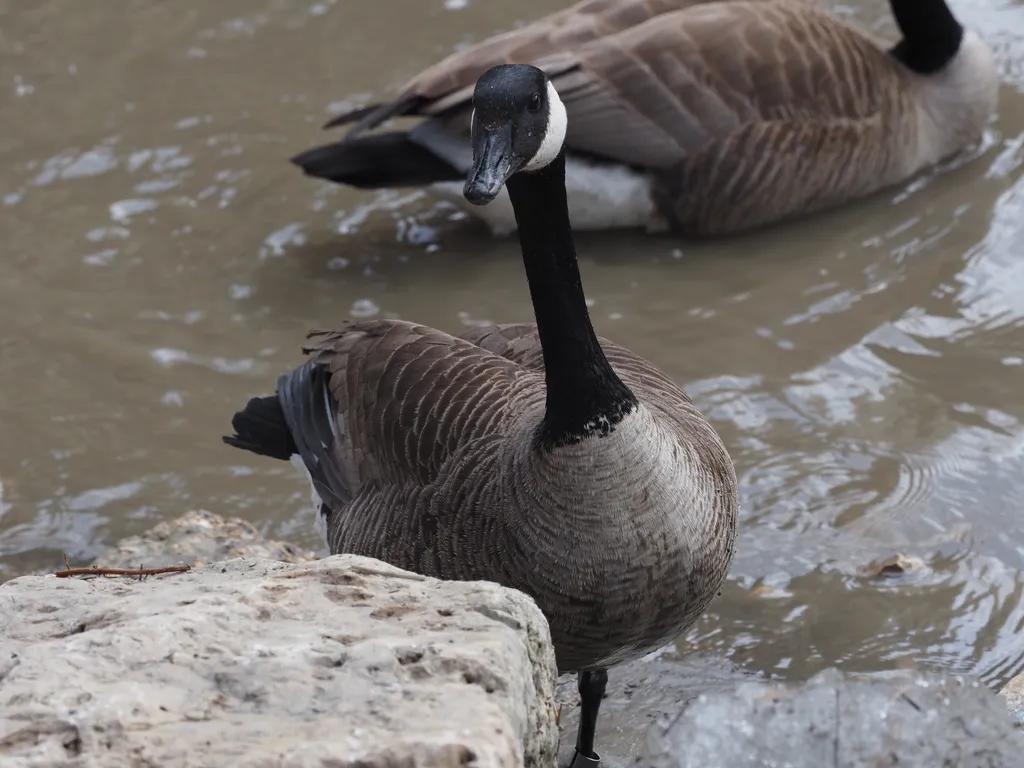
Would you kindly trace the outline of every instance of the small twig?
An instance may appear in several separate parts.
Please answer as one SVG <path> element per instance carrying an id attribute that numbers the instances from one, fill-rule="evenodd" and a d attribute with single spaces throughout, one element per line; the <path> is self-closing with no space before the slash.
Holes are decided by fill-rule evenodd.
<path id="1" fill-rule="evenodd" d="M 914 701 L 905 693 L 900 693 L 900 697 L 916 710 L 919 712 L 921 712 L 923 708 Z"/>
<path id="2" fill-rule="evenodd" d="M 91 567 L 68 569 L 53 573 L 57 577 L 64 577 L 92 575 L 97 576 L 132 576 L 141 578 L 151 575 L 188 572 L 191 568 L 189 564 L 154 568 L 136 568 L 128 569 Z"/>
<path id="3" fill-rule="evenodd" d="M 71 571 L 71 568 L 68 556 L 66 553 L 63 553 L 63 557 L 65 566 L 67 570 Z"/>

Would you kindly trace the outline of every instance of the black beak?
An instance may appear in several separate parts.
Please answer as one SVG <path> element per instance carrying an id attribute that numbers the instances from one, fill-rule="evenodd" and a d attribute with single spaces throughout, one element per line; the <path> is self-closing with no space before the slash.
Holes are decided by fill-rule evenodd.
<path id="1" fill-rule="evenodd" d="M 473 132 L 473 164 L 464 187 L 464 196 L 473 205 L 483 205 L 489 203 L 496 197 L 507 180 L 519 169 L 521 162 L 517 161 L 512 150 L 512 133 L 510 123 L 491 131 L 478 127 Z"/>

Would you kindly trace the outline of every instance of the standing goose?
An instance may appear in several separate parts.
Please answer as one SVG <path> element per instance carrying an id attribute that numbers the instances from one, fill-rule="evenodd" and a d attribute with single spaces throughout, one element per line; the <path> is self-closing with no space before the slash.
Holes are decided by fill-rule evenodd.
<path id="1" fill-rule="evenodd" d="M 732 233 L 835 206 L 901 182 L 978 140 L 997 103 L 998 73 L 990 50 L 978 35 L 961 27 L 944 0 L 890 0 L 903 39 L 889 49 L 806 0 L 585 0 L 572 7 L 449 56 L 411 80 L 395 100 L 339 116 L 325 126 L 356 123 L 345 140 L 308 150 L 291 159 L 305 174 L 360 188 L 427 186 L 434 194 L 461 202 L 461 181 L 472 163 L 468 132 L 472 86 L 479 73 L 498 63 L 532 63 L 546 71 L 566 106 L 570 125 L 566 141 L 570 214 L 574 230 L 643 227 L 697 236 Z M 516 227 L 507 194 L 497 204 L 474 210 L 497 233 Z M 413 130 L 359 135 L 393 117 L 407 115 L 427 117 Z"/>
<path id="2" fill-rule="evenodd" d="M 732 561 L 738 509 L 737 483 L 732 462 L 719 437 L 682 390 L 649 363 L 623 347 L 596 337 L 586 306 L 570 227 L 565 182 L 566 109 L 542 70 L 526 65 L 498 65 L 482 75 L 474 92 L 473 160 L 464 195 L 475 204 L 488 203 L 507 185 L 519 224 L 519 239 L 537 323 L 476 328 L 458 337 L 413 323 L 382 319 L 355 323 L 344 330 L 311 334 L 310 360 L 279 378 L 275 396 L 254 398 L 233 419 L 229 445 L 285 461 L 298 454 L 319 497 L 318 525 L 333 553 L 356 553 L 441 579 L 494 581 L 531 594 L 548 619 L 560 672 L 577 671 L 582 710 L 574 764 L 597 764 L 593 734 L 609 666 L 640 656 L 673 640 L 697 619 L 721 587 Z"/>

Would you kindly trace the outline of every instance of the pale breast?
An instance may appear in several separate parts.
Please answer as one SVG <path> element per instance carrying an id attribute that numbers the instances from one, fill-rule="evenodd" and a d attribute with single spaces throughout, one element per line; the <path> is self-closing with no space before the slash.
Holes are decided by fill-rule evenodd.
<path id="1" fill-rule="evenodd" d="M 518 542 L 509 550 L 522 553 L 525 559 L 520 568 L 521 588 L 531 594 L 549 617 L 561 667 L 568 669 L 614 663 L 646 653 L 679 635 L 695 620 L 717 593 L 730 567 L 734 545 L 736 517 L 735 479 L 730 462 L 712 471 L 696 449 L 657 422 L 645 406 L 622 421 L 610 436 L 590 439 L 543 454 L 519 450 L 502 469 L 509 513 L 524 521 L 514 534 Z"/>

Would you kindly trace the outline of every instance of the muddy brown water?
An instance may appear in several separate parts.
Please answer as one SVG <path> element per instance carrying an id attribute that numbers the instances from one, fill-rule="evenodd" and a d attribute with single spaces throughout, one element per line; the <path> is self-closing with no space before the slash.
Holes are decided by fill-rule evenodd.
<path id="1" fill-rule="evenodd" d="M 562 5 L 552 0 L 507 3 L 448 0 L 309 1 L 0 0 L 0 578 L 58 566 L 62 552 L 83 563 L 119 538 L 196 506 L 251 519 L 271 535 L 314 546 L 306 486 L 291 467 L 229 449 L 220 442 L 233 412 L 251 395 L 272 391 L 277 373 L 298 363 L 304 332 L 355 316 L 394 315 L 456 331 L 476 322 L 528 320 L 532 313 L 514 239 L 495 240 L 451 209 L 415 192 L 358 193 L 304 179 L 284 158 L 327 137 L 318 127 L 333 111 L 384 93 L 455 47 Z M 994 686 L 1024 668 L 1024 237 L 1024 3 L 995 0 L 961 0 L 955 8 L 996 46 L 1004 79 L 999 114 L 978 150 L 906 185 L 840 211 L 740 238 L 699 244 L 627 234 L 579 237 L 585 283 L 598 331 L 639 351 L 683 383 L 721 431 L 742 479 L 743 518 L 738 558 L 729 585 L 708 615 L 678 644 L 783 679 L 802 679 L 826 666 L 863 670 L 919 665 L 975 672 Z M 839 9 L 887 35 L 893 30 L 882 0 L 863 1 Z M 900 552 L 920 563 L 903 577 L 873 578 L 863 567 Z"/>

